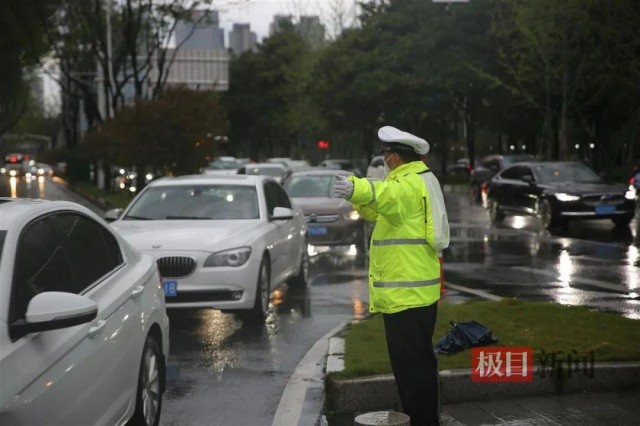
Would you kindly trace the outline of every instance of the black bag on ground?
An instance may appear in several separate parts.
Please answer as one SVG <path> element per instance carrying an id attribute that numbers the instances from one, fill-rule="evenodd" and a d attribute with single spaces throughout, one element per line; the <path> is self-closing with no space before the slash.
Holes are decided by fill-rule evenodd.
<path id="1" fill-rule="evenodd" d="M 442 354 L 451 355 L 470 347 L 487 345 L 495 343 L 499 340 L 493 337 L 491 331 L 486 327 L 476 321 L 459 322 L 451 321 L 452 328 L 448 330 L 435 346 L 435 351 Z"/>

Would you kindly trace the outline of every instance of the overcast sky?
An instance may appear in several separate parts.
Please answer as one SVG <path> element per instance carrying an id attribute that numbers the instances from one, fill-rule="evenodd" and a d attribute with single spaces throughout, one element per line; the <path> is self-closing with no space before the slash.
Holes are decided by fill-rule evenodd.
<path id="1" fill-rule="evenodd" d="M 221 0 L 214 3 L 212 7 L 217 8 L 220 12 L 221 27 L 228 31 L 232 28 L 233 23 L 250 23 L 252 31 L 257 33 L 259 42 L 269 34 L 269 24 L 273 21 L 273 16 L 277 14 L 292 15 L 296 18 L 302 15 L 318 15 L 323 23 L 330 27 L 328 20 L 331 15 L 332 6 L 339 5 L 342 9 L 353 9 L 356 0 Z M 224 36 L 228 43 L 228 33 Z M 331 28 L 326 29 L 330 32 Z"/>

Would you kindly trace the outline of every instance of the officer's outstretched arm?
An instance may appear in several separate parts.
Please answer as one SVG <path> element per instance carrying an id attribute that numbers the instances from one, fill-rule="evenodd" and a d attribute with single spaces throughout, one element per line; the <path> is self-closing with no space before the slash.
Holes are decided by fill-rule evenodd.
<path id="1" fill-rule="evenodd" d="M 349 201 L 356 205 L 364 206 L 383 216 L 390 222 L 399 224 L 402 220 L 402 203 L 397 201 L 403 198 L 403 192 L 407 191 L 407 187 L 394 180 L 376 181 L 370 181 L 364 178 L 348 177 L 354 184 L 354 191 Z"/>

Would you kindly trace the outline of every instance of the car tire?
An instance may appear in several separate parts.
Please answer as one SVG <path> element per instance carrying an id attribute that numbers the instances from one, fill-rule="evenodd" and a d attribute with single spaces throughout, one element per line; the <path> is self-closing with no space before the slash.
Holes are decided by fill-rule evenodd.
<path id="1" fill-rule="evenodd" d="M 308 244 L 305 242 L 302 252 L 299 269 L 297 274 L 288 281 L 289 287 L 295 289 L 301 289 L 307 287 L 308 283 L 309 269 L 309 265 Z"/>
<path id="2" fill-rule="evenodd" d="M 134 414 L 127 424 L 127 426 L 157 426 L 159 423 L 162 405 L 162 393 L 164 389 L 165 371 L 162 351 L 155 337 L 147 336 L 141 359 L 136 396 L 135 410 Z"/>
<path id="3" fill-rule="evenodd" d="M 537 215 L 543 228 L 548 230 L 553 229 L 559 227 L 565 230 L 568 228 L 568 222 L 565 220 L 561 220 L 558 216 L 554 211 L 550 201 L 546 199 L 543 199 L 539 201 L 537 212 Z"/>
<path id="4" fill-rule="evenodd" d="M 481 195 L 481 188 L 479 184 L 475 182 L 470 184 L 469 190 L 469 194 L 472 202 L 476 203 L 480 203 L 482 198 Z"/>
<path id="5" fill-rule="evenodd" d="M 490 218 L 492 223 L 500 223 L 504 220 L 505 216 L 504 212 L 500 211 L 500 207 L 498 202 L 494 200 L 490 200 L 489 205 L 489 212 Z"/>
<path id="6" fill-rule="evenodd" d="M 611 219 L 617 228 L 623 228 L 628 226 L 632 220 L 633 219 L 633 215 L 629 215 L 627 216 L 615 217 Z"/>
<path id="7" fill-rule="evenodd" d="M 270 295 L 270 270 L 267 262 L 267 258 L 263 258 L 260 268 L 257 281 L 255 299 L 253 307 L 251 309 L 241 312 L 243 319 L 249 322 L 256 323 L 265 321 L 267 315 Z"/>

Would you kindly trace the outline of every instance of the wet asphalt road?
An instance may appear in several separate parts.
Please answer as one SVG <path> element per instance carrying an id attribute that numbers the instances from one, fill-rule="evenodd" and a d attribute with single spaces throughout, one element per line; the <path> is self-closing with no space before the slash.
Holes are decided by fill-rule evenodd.
<path id="1" fill-rule="evenodd" d="M 168 365 L 168 380 L 161 423 L 165 426 L 218 425 L 270 425 L 288 379 L 300 360 L 316 341 L 343 321 L 366 314 L 367 304 L 366 259 L 344 248 L 315 254 L 312 258 L 310 287 L 302 292 L 287 292 L 285 288 L 274 292 L 268 320 L 262 327 L 244 324 L 234 315 L 212 310 L 170 311 L 171 327 L 171 353 Z M 490 224 L 486 210 L 478 205 L 472 205 L 464 193 L 446 195 L 452 231 L 451 247 L 445 252 L 446 278 L 449 282 L 501 296 L 553 301 L 615 312 L 631 318 L 640 319 L 640 238 L 636 220 L 627 229 L 617 230 L 610 221 L 572 223 L 568 231 L 557 235 L 541 230 L 536 219 L 513 216 L 497 227 Z M 0 180 L 0 196 L 23 196 L 74 200 L 89 204 L 74 193 L 49 181 L 11 184 Z M 449 289 L 445 297 L 453 302 L 475 297 Z"/>

